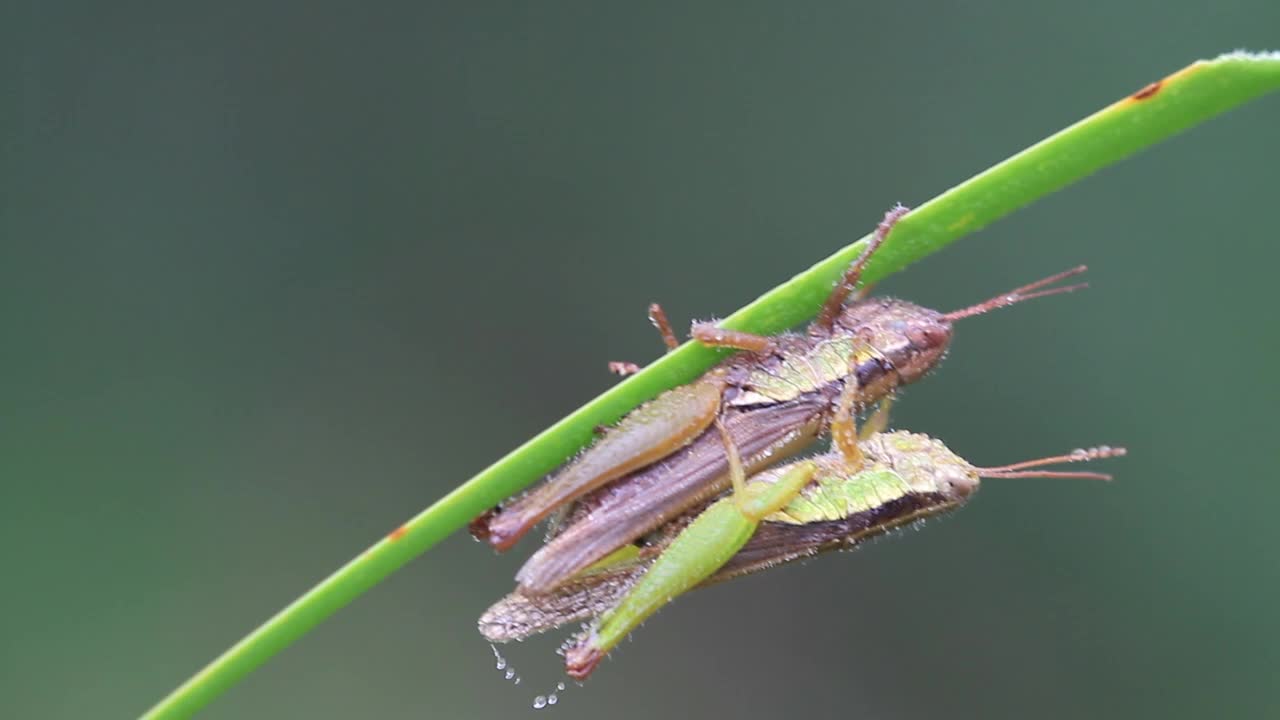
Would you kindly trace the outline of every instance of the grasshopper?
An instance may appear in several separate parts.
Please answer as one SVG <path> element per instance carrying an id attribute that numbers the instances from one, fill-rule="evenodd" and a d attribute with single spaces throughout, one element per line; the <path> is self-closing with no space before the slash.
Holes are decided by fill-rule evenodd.
<path id="1" fill-rule="evenodd" d="M 830 452 L 761 472 L 748 480 L 728 433 L 721 431 L 733 477 L 735 492 L 711 503 L 692 520 L 666 535 L 660 547 L 582 575 L 548 595 L 514 593 L 493 606 L 480 620 L 479 629 L 492 643 L 518 639 L 576 620 L 596 618 L 592 626 L 570 643 L 565 652 L 566 673 L 583 681 L 614 646 L 657 610 L 685 591 L 835 549 L 854 547 L 869 538 L 963 505 L 978 488 L 980 479 L 1033 477 L 1111 479 L 1100 473 L 1044 470 L 1046 465 L 1122 456 L 1126 450 L 1105 446 L 997 467 L 981 468 L 963 460 L 935 438 L 905 431 L 884 432 L 874 419 L 859 437 L 854 425 L 852 392 L 845 390 L 832 423 L 833 448 Z"/>
<path id="2" fill-rule="evenodd" d="M 797 453 L 829 429 L 834 402 L 850 379 L 858 389 L 856 405 L 863 409 L 878 401 L 886 411 L 895 390 L 924 376 L 940 361 L 949 346 L 955 321 L 1029 299 L 1080 289 L 1083 283 L 1044 290 L 1047 286 L 1085 271 L 1083 265 L 960 310 L 943 313 L 891 298 L 857 298 L 847 303 L 866 264 L 907 209 L 900 206 L 887 213 L 866 249 L 849 267 L 806 332 L 767 337 L 723 329 L 709 323 L 694 324 L 691 336 L 706 345 L 742 350 L 691 383 L 676 388 L 639 407 L 603 433 L 596 443 L 546 482 L 508 504 L 478 517 L 471 525 L 473 535 L 501 551 L 510 548 L 535 525 L 558 511 L 572 508 L 556 534 L 525 563 L 515 579 L 526 594 L 547 593 L 601 559 L 724 491 L 730 484 L 729 461 L 713 425 L 720 424 L 742 456 L 748 475 Z M 650 311 L 669 348 L 678 344 L 660 307 Z"/>

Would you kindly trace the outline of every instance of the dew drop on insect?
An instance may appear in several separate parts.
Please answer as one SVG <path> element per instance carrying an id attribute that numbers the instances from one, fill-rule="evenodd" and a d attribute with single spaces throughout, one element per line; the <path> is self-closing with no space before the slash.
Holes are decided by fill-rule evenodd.
<path id="1" fill-rule="evenodd" d="M 549 695 L 547 699 L 547 703 L 550 707 L 550 705 L 555 705 L 558 701 L 558 696 L 554 693 Z"/>
<path id="2" fill-rule="evenodd" d="M 510 668 L 508 661 L 498 650 L 494 644 L 489 644 L 494 655 L 496 669 L 500 671 L 504 671 L 504 678 L 516 685 L 520 684 L 521 679 L 512 666 Z"/>
<path id="3" fill-rule="evenodd" d="M 1077 448 L 1070 453 L 1071 460 L 1084 460 L 1088 459 L 1088 453 L 1085 449 Z"/>
<path id="4" fill-rule="evenodd" d="M 535 709 L 541 709 L 547 706 L 548 702 L 547 697 L 540 695 L 533 700 L 532 707 Z"/>

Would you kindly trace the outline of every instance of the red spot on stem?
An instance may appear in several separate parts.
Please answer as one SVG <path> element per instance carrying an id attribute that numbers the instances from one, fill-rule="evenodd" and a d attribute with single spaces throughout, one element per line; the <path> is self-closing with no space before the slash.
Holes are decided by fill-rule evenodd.
<path id="1" fill-rule="evenodd" d="M 387 539 L 392 542 L 398 541 L 407 534 L 407 527 L 403 526 L 400 526 L 390 533 Z"/>
<path id="2" fill-rule="evenodd" d="M 1164 81 L 1162 80 L 1149 84 L 1138 91 L 1131 95 L 1131 99 L 1138 101 L 1147 99 L 1155 95 L 1161 90 Z"/>

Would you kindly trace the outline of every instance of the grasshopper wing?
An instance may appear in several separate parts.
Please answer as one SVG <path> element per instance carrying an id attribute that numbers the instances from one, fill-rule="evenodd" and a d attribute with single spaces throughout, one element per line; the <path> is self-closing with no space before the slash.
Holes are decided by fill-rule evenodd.
<path id="1" fill-rule="evenodd" d="M 478 621 L 478 628 L 482 636 L 491 643 L 503 643 L 522 640 L 572 622 L 590 620 L 602 614 L 617 603 L 642 576 L 649 562 L 630 563 L 618 568 L 591 573 L 569 581 L 549 594 L 529 596 L 515 591 L 490 607 Z"/>

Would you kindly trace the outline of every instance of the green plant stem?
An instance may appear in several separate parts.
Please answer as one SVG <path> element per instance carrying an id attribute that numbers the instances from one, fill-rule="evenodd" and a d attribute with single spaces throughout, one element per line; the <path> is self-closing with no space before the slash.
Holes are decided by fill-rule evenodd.
<path id="1" fill-rule="evenodd" d="M 960 237 L 1128 155 L 1220 113 L 1280 87 L 1280 54 L 1231 53 L 1209 61 L 1200 61 L 1109 106 L 921 205 L 902 219 L 863 274 L 870 283 L 904 268 Z M 722 353 L 688 342 L 591 401 L 507 455 L 385 537 L 276 614 L 167 696 L 143 717 L 150 719 L 187 717 L 340 608 L 488 508 L 544 476 L 590 442 L 595 426 L 611 424 L 631 409 L 670 388 L 696 378 L 718 360 Z M 868 240 L 864 239 L 845 247 L 723 320 L 726 327 L 770 335 L 798 324 L 814 315 L 835 281 Z"/>

